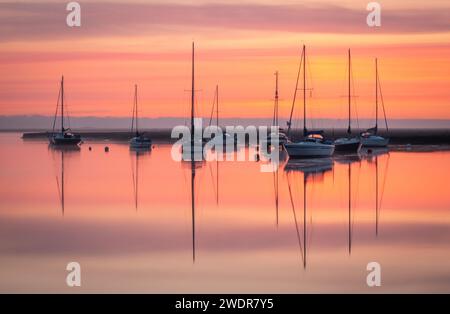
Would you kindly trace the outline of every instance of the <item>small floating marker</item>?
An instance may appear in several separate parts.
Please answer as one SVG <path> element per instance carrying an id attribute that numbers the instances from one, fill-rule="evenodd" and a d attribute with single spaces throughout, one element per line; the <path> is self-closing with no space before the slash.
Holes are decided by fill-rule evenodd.
<path id="1" fill-rule="evenodd" d="M 92 147 L 90 145 L 88 149 L 89 149 L 90 152 L 92 149 Z"/>
<path id="2" fill-rule="evenodd" d="M 105 150 L 104 148 L 105 152 L 109 152 L 109 147 L 107 146 L 105 146 Z"/>

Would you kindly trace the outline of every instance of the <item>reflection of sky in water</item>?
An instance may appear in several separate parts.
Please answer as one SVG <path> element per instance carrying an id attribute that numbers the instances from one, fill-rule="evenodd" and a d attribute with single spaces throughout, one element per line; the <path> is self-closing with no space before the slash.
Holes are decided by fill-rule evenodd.
<path id="1" fill-rule="evenodd" d="M 191 163 L 175 163 L 170 158 L 170 146 L 158 146 L 148 154 L 130 152 L 127 145 L 110 144 L 110 153 L 103 152 L 104 144 L 84 144 L 79 152 L 64 152 L 49 150 L 45 142 L 22 142 L 17 134 L 0 134 L 2 167 L 0 185 L 0 291 L 51 291 L 74 292 L 65 286 L 65 265 L 72 260 L 82 263 L 82 288 L 75 291 L 221 292 L 249 292 L 358 291 L 362 292 L 385 291 L 450 291 L 450 221 L 448 185 L 450 152 L 423 153 L 397 152 L 358 159 L 342 158 L 309 162 L 304 161 L 283 165 L 277 174 L 260 172 L 260 162 L 220 162 L 217 181 L 217 162 L 208 162 L 197 165 L 195 179 L 195 234 L 196 260 L 192 262 Z M 366 266 L 369 261 L 378 261 L 382 267 L 382 288 L 368 289 L 365 283 Z M 62 162 L 64 162 L 64 216 L 61 209 Z M 349 212 L 349 172 L 351 177 L 351 207 Z M 304 185 L 306 185 L 306 211 L 304 211 Z M 377 180 L 378 184 L 378 214 L 377 208 Z"/>

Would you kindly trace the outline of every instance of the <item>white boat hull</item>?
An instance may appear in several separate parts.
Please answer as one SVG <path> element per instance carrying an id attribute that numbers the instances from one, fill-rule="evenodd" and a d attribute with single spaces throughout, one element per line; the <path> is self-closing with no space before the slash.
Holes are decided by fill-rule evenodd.
<path id="1" fill-rule="evenodd" d="M 283 144 L 290 158 L 303 158 L 324 157 L 329 157 L 333 155 L 335 147 L 332 145 L 319 143 L 301 142 L 296 143 L 289 143 Z"/>

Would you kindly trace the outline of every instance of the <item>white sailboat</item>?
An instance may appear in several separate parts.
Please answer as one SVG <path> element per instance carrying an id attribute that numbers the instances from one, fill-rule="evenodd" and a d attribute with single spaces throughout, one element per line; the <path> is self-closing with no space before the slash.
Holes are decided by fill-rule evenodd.
<path id="1" fill-rule="evenodd" d="M 133 116 L 132 121 L 131 132 L 135 131 L 135 135 L 130 141 L 130 148 L 135 149 L 150 149 L 152 144 L 152 143 L 151 139 L 138 132 L 138 110 L 137 89 L 137 85 L 135 85 L 134 101 L 133 110 Z"/>
<path id="2" fill-rule="evenodd" d="M 52 134 L 49 139 L 51 145 L 60 146 L 78 146 L 82 141 L 80 135 L 76 135 L 70 132 L 70 128 L 66 129 L 64 126 L 64 75 L 61 79 L 60 91 L 58 99 L 57 107 L 53 123 L 53 127 Z M 59 105 L 59 101 L 61 101 L 61 131 L 56 133 L 55 128 Z"/>
<path id="3" fill-rule="evenodd" d="M 377 134 L 378 130 L 378 92 L 380 89 L 380 94 L 382 99 L 381 88 L 379 83 L 378 68 L 378 64 L 377 59 L 375 59 L 376 79 L 376 83 L 375 111 L 376 118 L 375 119 L 375 127 L 368 129 L 361 134 L 361 139 L 363 147 L 385 147 L 389 144 L 389 139 L 381 136 Z M 388 130 L 387 120 L 385 115 L 386 130 Z M 383 110 L 385 114 L 384 108 L 384 104 L 382 100 Z"/>
<path id="4" fill-rule="evenodd" d="M 267 137 L 262 139 L 261 141 L 261 145 L 271 145 L 272 138 L 277 138 L 278 136 L 278 141 L 279 145 L 282 145 L 288 142 L 288 139 L 285 133 L 281 132 L 281 130 L 279 126 L 278 112 L 279 104 L 279 98 L 278 79 L 279 73 L 277 72 L 279 71 L 275 72 L 275 90 L 274 107 L 272 123 L 272 126 L 276 128 L 276 132 L 271 132 Z"/>
<path id="5" fill-rule="evenodd" d="M 302 56 L 300 66 L 297 78 L 297 82 L 291 111 L 290 119 L 288 123 L 288 128 L 287 135 L 289 138 L 289 133 L 291 128 L 292 118 L 296 95 L 298 88 L 298 80 L 303 61 L 303 121 L 303 133 L 304 139 L 298 142 L 288 142 L 284 144 L 284 146 L 290 158 L 301 158 L 324 157 L 329 157 L 333 154 L 335 147 L 333 144 L 324 143 L 323 131 L 308 131 L 306 127 L 306 51 L 305 44 L 303 46 Z"/>
<path id="6" fill-rule="evenodd" d="M 359 137 L 352 136 L 351 123 L 351 65 L 351 54 L 349 48 L 348 53 L 348 127 L 347 132 L 348 136 L 346 137 L 340 138 L 334 141 L 335 148 L 336 152 L 358 152 L 361 147 L 361 141 Z"/>
<path id="7" fill-rule="evenodd" d="M 192 58 L 191 81 L 191 101 L 190 134 L 190 138 L 185 141 L 181 146 L 182 156 L 182 161 L 199 161 L 203 160 L 203 143 L 202 139 L 196 139 L 194 135 L 195 131 L 194 118 L 195 120 L 195 45 L 193 41 L 192 46 Z"/>

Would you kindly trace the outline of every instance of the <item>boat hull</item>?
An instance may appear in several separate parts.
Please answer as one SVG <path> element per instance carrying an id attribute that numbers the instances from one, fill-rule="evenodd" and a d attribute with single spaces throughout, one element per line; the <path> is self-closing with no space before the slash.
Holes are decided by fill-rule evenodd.
<path id="1" fill-rule="evenodd" d="M 134 138 L 130 140 L 130 147 L 133 148 L 150 148 L 152 144 L 152 141 L 149 139 L 140 139 Z"/>
<path id="2" fill-rule="evenodd" d="M 334 142 L 335 148 L 335 152 L 341 152 L 345 153 L 354 152 L 358 152 L 360 149 L 362 145 L 361 141 L 358 139 L 339 139 Z"/>
<path id="3" fill-rule="evenodd" d="M 371 136 L 372 137 L 362 138 L 362 146 L 365 147 L 385 147 L 388 145 L 389 141 L 390 140 L 382 137 L 376 136 L 375 137 Z"/>
<path id="4" fill-rule="evenodd" d="M 50 139 L 50 143 L 53 145 L 58 146 L 76 146 L 80 145 L 81 141 L 82 141 L 80 137 L 75 136 L 73 137 L 68 138 L 58 137 L 53 137 Z"/>
<path id="5" fill-rule="evenodd" d="M 329 157 L 333 154 L 335 147 L 332 145 L 317 143 L 299 142 L 301 143 L 289 143 L 283 144 L 290 158 L 296 159 L 297 158 L 316 158 Z"/>

